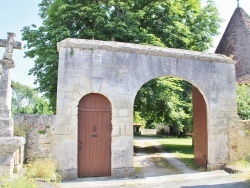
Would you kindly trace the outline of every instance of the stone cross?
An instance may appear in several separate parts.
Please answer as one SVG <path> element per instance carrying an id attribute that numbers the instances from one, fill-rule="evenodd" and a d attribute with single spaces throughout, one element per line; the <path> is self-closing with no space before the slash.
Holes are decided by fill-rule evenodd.
<path id="1" fill-rule="evenodd" d="M 5 47 L 6 49 L 2 59 L 0 59 L 1 70 L 0 81 L 0 133 L 0 137 L 4 135 L 10 135 L 12 134 L 10 130 L 12 125 L 11 120 L 12 122 L 11 115 L 11 97 L 12 99 L 11 83 L 12 69 L 14 66 L 14 61 L 12 57 L 14 48 L 15 49 L 21 49 L 21 43 L 14 40 L 16 34 L 9 32 L 8 31 L 8 35 L 7 39 L 4 39 L 0 40 L 0 47 Z M 5 127 L 7 128 L 2 128 Z"/>
<path id="2" fill-rule="evenodd" d="M 8 32 L 8 38 L 0 41 L 0 47 L 5 47 L 6 49 L 2 59 L 0 61 L 0 178 L 7 176 L 12 176 L 14 169 L 18 169 L 18 165 L 21 166 L 23 161 L 23 151 L 24 147 L 25 139 L 20 137 L 14 137 L 14 130 L 13 132 L 14 127 L 13 120 L 11 117 L 11 100 L 12 96 L 11 87 L 11 81 L 12 69 L 14 66 L 14 61 L 12 57 L 14 49 L 21 49 L 21 43 L 14 40 L 16 34 Z M 18 163 L 14 163 L 14 159 L 19 162 L 21 161 L 20 165 Z M 13 156 L 21 156 L 21 159 L 15 158 Z"/>
<path id="3" fill-rule="evenodd" d="M 22 49 L 22 47 L 21 42 L 19 42 L 15 41 L 15 33 L 8 32 L 7 35 L 8 33 L 7 39 L 0 39 L 0 47 L 5 47 L 6 49 L 2 60 L 0 60 L 0 64 L 4 67 L 9 68 L 13 68 L 14 66 L 14 62 L 12 58 L 13 54 L 13 49 Z M 1 76 L 2 72 L 0 67 L 0 74 Z"/>

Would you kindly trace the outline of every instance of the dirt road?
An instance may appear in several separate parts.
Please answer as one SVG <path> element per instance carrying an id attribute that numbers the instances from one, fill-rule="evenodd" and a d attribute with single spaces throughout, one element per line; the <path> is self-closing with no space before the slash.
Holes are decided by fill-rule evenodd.
<path id="1" fill-rule="evenodd" d="M 139 177 L 148 177 L 165 175 L 176 174 L 197 173 L 198 171 L 193 170 L 187 167 L 184 163 L 177 159 L 175 155 L 172 153 L 165 152 L 161 146 L 161 144 L 157 141 L 158 139 L 157 138 L 143 137 L 134 137 L 135 148 L 134 149 L 134 166 L 136 170 L 136 176 Z"/>

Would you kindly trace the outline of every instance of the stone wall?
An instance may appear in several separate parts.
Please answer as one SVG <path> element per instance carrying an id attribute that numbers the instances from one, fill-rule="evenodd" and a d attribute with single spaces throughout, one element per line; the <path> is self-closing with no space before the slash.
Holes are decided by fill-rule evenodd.
<path id="1" fill-rule="evenodd" d="M 229 121 L 230 126 L 229 127 L 229 138 L 230 156 L 230 160 L 231 162 L 247 157 L 245 158 L 250 158 L 250 120 L 238 120 L 237 116 L 236 118 L 231 118 Z"/>
<path id="2" fill-rule="evenodd" d="M 156 135 L 157 131 L 156 129 L 141 129 L 141 135 Z"/>
<path id="3" fill-rule="evenodd" d="M 26 162 L 33 161 L 36 159 L 46 158 L 51 157 L 52 148 L 51 144 L 50 133 L 50 127 L 52 126 L 53 122 L 53 115 L 45 115 L 23 114 L 15 114 L 14 116 L 14 120 L 15 132 L 18 132 L 18 134 L 23 134 L 24 132 L 28 133 L 26 135 L 25 156 L 24 158 Z M 22 135 L 17 135 L 20 136 Z"/>

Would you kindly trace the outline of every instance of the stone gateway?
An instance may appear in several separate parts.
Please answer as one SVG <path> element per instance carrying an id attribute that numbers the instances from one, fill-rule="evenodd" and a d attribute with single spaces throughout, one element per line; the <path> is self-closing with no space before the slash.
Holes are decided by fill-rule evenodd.
<path id="1" fill-rule="evenodd" d="M 78 177 L 85 176 L 85 172 L 91 174 L 88 176 L 95 176 L 94 172 L 87 172 L 89 167 L 81 163 L 86 160 L 94 160 L 110 150 L 108 158 L 92 169 L 110 166 L 110 171 L 102 174 L 117 177 L 124 177 L 132 174 L 134 170 L 133 165 L 133 108 L 135 96 L 143 84 L 153 79 L 165 76 L 181 78 L 191 83 L 193 87 L 194 129 L 195 162 L 200 165 L 210 170 L 222 168 L 229 160 L 230 154 L 228 128 L 229 130 L 229 119 L 237 116 L 236 88 L 235 77 L 235 62 L 225 56 L 198 52 L 125 43 L 75 39 L 66 39 L 58 43 L 59 58 L 57 100 L 57 110 L 53 125 L 50 131 L 52 143 L 52 154 L 58 165 L 58 170 L 64 179 L 74 179 Z M 96 152 L 95 147 L 102 143 L 103 149 L 100 154 L 87 155 L 88 152 Z M 104 99 L 103 103 L 101 99 L 90 99 L 92 94 Z M 93 119 L 84 116 L 88 113 L 92 113 Z M 82 132 L 82 125 L 87 127 L 85 133 Z M 111 137 L 110 142 L 103 144 L 107 138 Z M 99 137 L 103 137 L 104 141 L 98 141 Z M 94 104 L 91 108 L 84 105 Z M 82 147 L 84 141 L 86 147 Z M 111 124 L 107 123 L 111 120 Z"/>

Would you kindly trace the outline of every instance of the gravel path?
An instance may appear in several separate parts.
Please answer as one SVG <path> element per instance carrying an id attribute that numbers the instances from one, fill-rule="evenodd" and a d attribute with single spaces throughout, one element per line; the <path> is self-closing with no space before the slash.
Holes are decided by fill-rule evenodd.
<path id="1" fill-rule="evenodd" d="M 198 171 L 193 170 L 188 167 L 182 162 L 176 158 L 175 154 L 164 151 L 160 144 L 157 140 L 156 138 L 138 137 L 134 137 L 135 144 L 134 165 L 136 169 L 136 176 L 139 177 L 148 177 L 166 175 L 174 174 L 178 174 L 197 173 Z"/>

